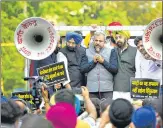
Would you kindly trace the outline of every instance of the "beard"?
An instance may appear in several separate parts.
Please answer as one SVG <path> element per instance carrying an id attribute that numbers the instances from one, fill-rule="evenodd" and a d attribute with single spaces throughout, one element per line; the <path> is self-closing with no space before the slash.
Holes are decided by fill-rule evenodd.
<path id="1" fill-rule="evenodd" d="M 101 49 L 102 48 L 98 45 L 97 45 L 94 47 L 96 52 L 99 53 Z"/>
<path id="2" fill-rule="evenodd" d="M 67 49 L 71 52 L 74 52 L 75 51 L 75 47 L 72 47 L 67 45 L 67 47 L 66 45 Z"/>
<path id="3" fill-rule="evenodd" d="M 126 38 L 125 40 L 120 40 L 116 42 L 116 43 L 119 48 L 123 48 L 127 43 L 127 42 Z"/>
<path id="4" fill-rule="evenodd" d="M 125 42 L 120 41 L 116 43 L 119 48 L 122 48 L 124 46 Z"/>

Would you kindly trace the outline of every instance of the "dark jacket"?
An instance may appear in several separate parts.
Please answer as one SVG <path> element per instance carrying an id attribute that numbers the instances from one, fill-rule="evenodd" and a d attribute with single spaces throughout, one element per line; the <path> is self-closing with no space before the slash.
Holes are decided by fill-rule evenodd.
<path id="1" fill-rule="evenodd" d="M 59 51 L 61 52 L 65 55 L 68 61 L 68 68 L 70 79 L 70 84 L 72 88 L 79 87 L 83 86 L 85 82 L 84 81 L 84 75 L 81 71 L 81 68 L 83 63 L 81 63 L 85 60 L 86 56 L 86 53 L 85 48 L 81 47 L 76 47 L 74 51 L 69 51 L 67 48 L 67 47 L 63 48 Z"/>
<path id="2" fill-rule="evenodd" d="M 118 57 L 118 73 L 115 75 L 114 80 L 114 91 L 126 92 L 130 92 L 130 79 L 131 77 L 135 77 L 135 70 L 136 72 L 135 63 L 135 58 L 137 50 L 136 48 L 129 45 L 128 48 L 121 53 L 120 54 L 120 50 L 118 47 L 116 50 Z"/>
<path id="3" fill-rule="evenodd" d="M 30 76 L 38 76 L 37 72 L 37 68 L 38 68 L 48 65 L 55 63 L 56 63 L 56 54 L 54 53 L 53 52 L 50 56 L 44 59 L 40 60 L 33 60 L 31 61 L 30 70 Z"/>

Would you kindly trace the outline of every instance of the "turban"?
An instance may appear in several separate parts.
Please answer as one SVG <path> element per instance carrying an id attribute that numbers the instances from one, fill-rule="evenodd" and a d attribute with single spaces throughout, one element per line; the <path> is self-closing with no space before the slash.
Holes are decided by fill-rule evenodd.
<path id="1" fill-rule="evenodd" d="M 140 108 L 139 108 L 134 112 L 132 117 L 132 121 L 136 127 L 137 128 L 143 128 L 148 126 L 152 126 L 152 128 L 155 128 L 156 123 L 156 119 L 155 110 L 151 107 L 153 106 L 144 106 Z"/>
<path id="2" fill-rule="evenodd" d="M 52 123 L 55 128 L 75 128 L 75 127 L 77 123 L 77 117 L 74 106 L 71 105 L 71 104 L 63 102 L 59 102 L 61 103 L 57 103 L 56 105 L 51 106 L 51 107 L 46 114 L 46 118 Z"/>
<path id="3" fill-rule="evenodd" d="M 80 44 L 81 43 L 83 39 L 81 35 L 75 32 L 68 32 L 66 35 L 66 39 L 65 37 L 66 41 L 72 40 L 70 39 L 74 39 L 75 43 L 76 44 Z"/>
<path id="4" fill-rule="evenodd" d="M 109 26 L 121 26 L 123 25 L 119 22 L 113 22 L 109 24 L 107 25 Z M 109 30 L 110 35 L 111 33 L 113 32 Z"/>
<path id="5" fill-rule="evenodd" d="M 128 40 L 130 38 L 130 34 L 129 31 L 114 31 L 112 32 L 113 34 L 113 38 L 115 39 L 116 34 L 119 34 L 126 37 Z"/>
<path id="6" fill-rule="evenodd" d="M 80 108 L 81 110 L 80 105 L 80 101 L 78 97 L 77 96 L 76 94 L 75 96 L 75 106 L 76 114 L 78 115 L 80 112 Z M 55 99 L 55 93 L 51 96 L 50 101 L 51 106 L 52 105 L 55 105 L 56 104 Z"/>
<path id="7" fill-rule="evenodd" d="M 133 107 L 129 101 L 125 99 L 119 98 L 115 100 L 114 100 L 111 105 L 110 107 L 109 114 L 110 120 L 112 124 L 116 127 L 120 128 L 128 126 L 131 122 L 133 111 L 134 110 Z"/>

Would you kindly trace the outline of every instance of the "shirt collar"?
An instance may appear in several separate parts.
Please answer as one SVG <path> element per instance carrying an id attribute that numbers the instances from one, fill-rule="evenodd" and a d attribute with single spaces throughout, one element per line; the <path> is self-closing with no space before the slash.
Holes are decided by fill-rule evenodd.
<path id="1" fill-rule="evenodd" d="M 127 42 L 126 45 L 121 51 L 120 49 L 121 53 L 125 51 L 125 49 L 126 51 L 129 45 Z"/>

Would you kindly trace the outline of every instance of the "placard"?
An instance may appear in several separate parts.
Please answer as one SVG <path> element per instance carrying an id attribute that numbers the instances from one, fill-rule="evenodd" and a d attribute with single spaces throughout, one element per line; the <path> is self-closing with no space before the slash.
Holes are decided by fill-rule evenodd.
<path id="1" fill-rule="evenodd" d="M 141 78 L 131 78 L 130 81 L 130 85 L 131 89 L 130 87 L 131 98 L 137 98 L 139 99 L 150 98 L 148 97 L 153 98 L 158 98 L 159 96 L 160 85 L 160 81 L 159 79 L 155 79 Z"/>
<path id="2" fill-rule="evenodd" d="M 23 91 L 21 92 L 12 92 L 12 96 L 17 96 L 17 97 L 26 101 L 30 101 L 33 100 L 33 97 L 31 92 L 29 91 Z"/>
<path id="3" fill-rule="evenodd" d="M 60 62 L 52 64 L 51 64 L 37 69 L 37 72 L 39 76 L 43 76 L 44 78 L 45 80 L 46 78 L 46 84 L 49 85 L 53 85 L 57 83 L 60 83 L 67 80 L 68 78 L 67 79 L 67 74 L 65 68 L 64 62 Z"/>

